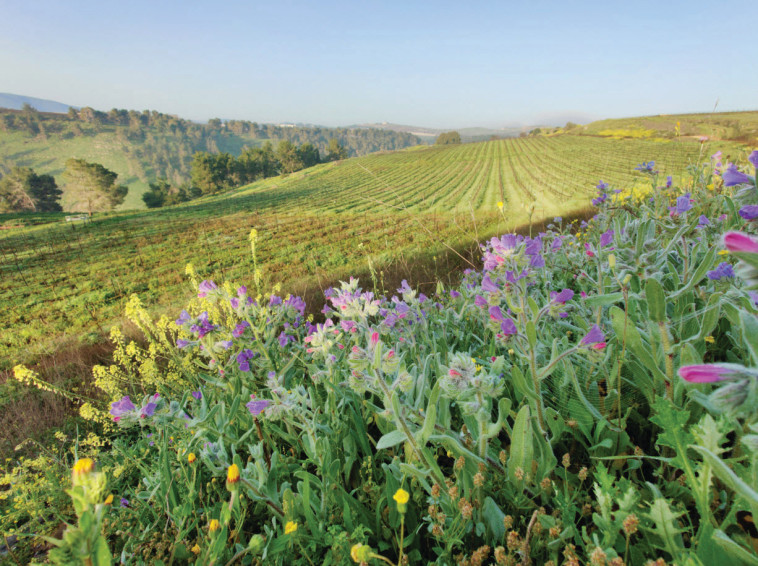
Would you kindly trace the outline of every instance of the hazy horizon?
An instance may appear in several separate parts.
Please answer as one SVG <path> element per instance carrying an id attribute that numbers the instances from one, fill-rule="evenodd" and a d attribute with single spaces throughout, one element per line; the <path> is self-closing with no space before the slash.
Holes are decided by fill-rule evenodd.
<path id="1" fill-rule="evenodd" d="M 374 6 L 337 2 L 320 5 L 297 1 L 253 5 L 237 1 L 218 6 L 202 2 L 150 4 L 140 0 L 127 7 L 83 1 L 62 4 L 45 0 L 33 4 L 6 1 L 0 28 L 0 91 L 94 108 L 151 109 L 203 122 L 214 117 L 272 123 L 306 123 L 333 126 L 385 122 L 430 128 L 499 127 L 632 116 L 700 112 L 719 111 L 754 110 L 758 79 L 754 57 L 729 35 L 728 22 L 751 13 L 748 2 L 725 2 L 715 12 L 712 4 L 684 2 L 656 3 L 648 1 L 620 7 L 587 1 L 578 6 L 555 2 L 525 5 L 438 2 L 433 10 L 420 3 L 387 2 Z"/>

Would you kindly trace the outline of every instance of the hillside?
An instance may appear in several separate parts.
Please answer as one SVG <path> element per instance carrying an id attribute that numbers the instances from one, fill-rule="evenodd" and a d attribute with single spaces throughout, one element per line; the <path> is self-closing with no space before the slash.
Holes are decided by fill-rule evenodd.
<path id="1" fill-rule="evenodd" d="M 40 174 L 52 174 L 62 186 L 61 176 L 67 159 L 74 157 L 101 164 L 119 175 L 119 182 L 129 187 L 129 194 L 120 209 L 145 208 L 140 196 L 148 189 L 148 184 L 163 177 L 176 186 L 189 182 L 191 159 L 196 152 L 220 153 L 226 152 L 236 156 L 246 147 L 258 147 L 269 141 L 275 144 L 285 139 L 297 145 L 311 143 L 325 156 L 330 139 L 336 139 L 347 151 L 349 156 L 361 156 L 372 152 L 400 149 L 421 143 L 420 139 L 414 135 L 386 130 L 282 126 L 239 121 L 212 120 L 205 124 L 200 124 L 169 115 L 148 111 L 140 112 L 114 109 L 106 113 L 87 108 L 65 114 L 0 109 L 0 174 L 5 174 L 14 166 L 30 167 Z M 62 185 L 64 210 L 75 210 L 77 204 Z"/>
<path id="2" fill-rule="evenodd" d="M 22 110 L 25 104 L 29 105 L 40 112 L 65 113 L 72 106 L 55 101 L 27 96 L 8 93 L 0 93 L 0 108 L 18 110 Z"/>
<path id="3" fill-rule="evenodd" d="M 63 215 L 31 216 L 51 223 L 24 228 L 24 215 L 8 216 L 0 233 L 0 294 L 8 330 L 0 341 L 0 361 L 6 368 L 15 361 L 57 351 L 64 343 L 101 340 L 113 320 L 122 315 L 127 297 L 135 292 L 148 304 L 159 303 L 170 309 L 189 293 L 188 283 L 180 274 L 187 263 L 194 263 L 200 278 L 249 280 L 254 269 L 247 237 L 252 228 L 258 229 L 257 254 L 267 284 L 281 283 L 293 293 L 320 295 L 321 290 L 343 277 L 372 269 L 419 280 L 454 270 L 459 264 L 448 266 L 449 246 L 461 250 L 493 233 L 534 221 L 585 208 L 599 179 L 616 186 L 648 185 L 649 181 L 633 169 L 639 163 L 655 158 L 662 173 L 674 175 L 676 182 L 687 182 L 686 167 L 720 148 L 738 158 L 741 153 L 736 144 L 702 145 L 696 142 L 660 142 L 572 136 L 553 136 L 425 148 L 363 157 L 322 165 L 284 177 L 269 178 L 227 194 L 162 209 L 97 215 L 93 222 L 83 225 L 63 222 Z"/>
<path id="4" fill-rule="evenodd" d="M 574 134 L 595 135 L 607 137 L 652 139 L 657 138 L 667 139 L 688 138 L 696 139 L 704 136 L 711 140 L 729 140 L 751 144 L 758 144 L 758 111 L 747 111 L 743 112 L 718 112 L 710 113 L 662 115 L 601 120 L 582 126 L 578 126 L 569 132 Z"/>

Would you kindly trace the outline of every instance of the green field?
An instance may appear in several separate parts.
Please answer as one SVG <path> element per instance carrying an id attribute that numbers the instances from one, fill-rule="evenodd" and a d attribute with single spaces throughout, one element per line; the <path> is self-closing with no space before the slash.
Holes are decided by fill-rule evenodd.
<path id="1" fill-rule="evenodd" d="M 435 265 L 435 258 L 452 248 L 461 249 L 490 235 L 527 223 L 532 204 L 534 222 L 586 207 L 599 179 L 620 187 L 646 182 L 633 166 L 657 156 L 660 171 L 681 180 L 686 168 L 719 148 L 740 155 L 737 145 L 704 146 L 695 142 L 660 142 L 573 136 L 537 137 L 377 154 L 319 166 L 288 176 L 266 179 L 227 194 L 169 208 L 98 215 L 91 224 L 65 223 L 61 215 L 49 217 L 55 222 L 28 227 L 8 228 L 21 223 L 19 215 L 9 217 L 0 236 L 0 293 L 7 330 L 0 341 L 0 364 L 6 368 L 17 362 L 27 362 L 72 346 L 101 341 L 111 324 L 122 315 L 126 297 L 135 292 L 148 304 L 160 303 L 167 310 L 183 302 L 191 291 L 182 273 L 186 263 L 194 263 L 201 277 L 250 283 L 253 267 L 247 236 L 251 228 L 258 229 L 258 260 L 268 284 L 280 283 L 291 293 L 314 294 L 343 277 L 373 269 L 413 277 L 413 266 L 423 260 L 438 277 L 447 267 Z M 505 203 L 501 214 L 497 202 Z"/>

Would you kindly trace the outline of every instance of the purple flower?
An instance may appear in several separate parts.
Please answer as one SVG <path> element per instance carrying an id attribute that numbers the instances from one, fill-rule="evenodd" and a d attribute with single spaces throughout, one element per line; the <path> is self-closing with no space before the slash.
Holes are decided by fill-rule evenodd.
<path id="1" fill-rule="evenodd" d="M 732 265 L 726 262 L 722 262 L 715 270 L 709 271 L 707 273 L 707 277 L 712 280 L 719 280 L 723 278 L 735 278 L 735 273 Z"/>
<path id="2" fill-rule="evenodd" d="M 758 150 L 753 150 L 748 158 L 749 162 L 753 165 L 754 168 L 758 170 Z"/>
<path id="3" fill-rule="evenodd" d="M 509 318 L 505 318 L 501 323 L 500 328 L 502 334 L 509 336 L 517 334 L 517 329 L 515 324 L 513 320 Z"/>
<path id="4" fill-rule="evenodd" d="M 758 218 L 758 205 L 746 205 L 739 210 L 739 215 L 743 218 L 747 220 L 753 220 Z"/>
<path id="5" fill-rule="evenodd" d="M 193 342 L 182 339 L 177 339 L 176 344 L 178 348 L 182 349 L 192 344 L 192 343 Z"/>
<path id="6" fill-rule="evenodd" d="M 474 302 L 475 306 L 482 308 L 486 307 L 488 304 L 485 298 L 481 296 L 476 294 Z"/>
<path id="7" fill-rule="evenodd" d="M 596 349 L 602 349 L 605 345 L 605 337 L 598 325 L 594 325 L 583 338 L 580 342 L 581 345 L 586 346 L 590 346 Z"/>
<path id="8" fill-rule="evenodd" d="M 565 303 L 573 298 L 574 294 L 572 290 L 566 288 L 559 292 L 551 292 L 551 301 L 555 303 L 565 304 Z"/>
<path id="9" fill-rule="evenodd" d="M 753 180 L 751 177 L 739 171 L 734 163 L 730 163 L 727 168 L 722 177 L 724 181 L 724 186 L 729 187 L 752 182 Z"/>
<path id="10" fill-rule="evenodd" d="M 560 236 L 556 236 L 551 245 L 551 251 L 555 252 L 556 251 L 562 247 L 562 239 Z"/>
<path id="11" fill-rule="evenodd" d="M 542 255 L 540 254 L 536 254 L 531 257 L 529 265 L 534 268 L 538 269 L 544 267 L 545 265 L 545 261 Z"/>
<path id="12" fill-rule="evenodd" d="M 129 412 L 133 411 L 136 407 L 131 401 L 129 396 L 125 396 L 119 401 L 111 403 L 110 414 L 117 419 Z"/>
<path id="13" fill-rule="evenodd" d="M 240 298 L 246 296 L 247 292 L 247 287 L 245 286 L 241 286 L 237 289 L 237 293 Z"/>
<path id="14" fill-rule="evenodd" d="M 672 185 L 673 180 L 671 175 L 667 176 L 666 184 L 666 188 L 670 188 Z"/>
<path id="15" fill-rule="evenodd" d="M 606 183 L 601 180 L 600 180 L 598 185 L 596 185 L 596 189 L 600 192 L 605 192 L 609 188 L 609 184 Z"/>
<path id="16" fill-rule="evenodd" d="M 600 246 L 603 247 L 607 246 L 613 243 L 614 235 L 615 234 L 614 230 L 608 230 L 601 235 L 600 240 Z"/>
<path id="17" fill-rule="evenodd" d="M 283 300 L 279 297 L 275 295 L 271 295 L 270 299 L 269 300 L 269 305 L 272 306 L 281 305 Z"/>
<path id="18" fill-rule="evenodd" d="M 187 311 L 186 310 L 182 310 L 180 316 L 175 322 L 177 326 L 182 326 L 187 323 L 190 322 L 191 318 Z"/>
<path id="19" fill-rule="evenodd" d="M 226 341 L 218 341 L 215 346 L 219 346 L 225 350 L 229 350 L 232 346 L 233 342 L 229 340 L 224 340 Z"/>
<path id="20" fill-rule="evenodd" d="M 701 215 L 698 220 L 698 226 L 706 226 L 711 224 L 710 220 L 704 215 Z"/>
<path id="21" fill-rule="evenodd" d="M 253 416 L 258 416 L 271 404 L 271 400 L 259 399 L 254 399 L 249 402 L 245 405 Z"/>
<path id="22" fill-rule="evenodd" d="M 488 310 L 491 319 L 497 321 L 504 321 L 505 319 L 500 308 L 497 306 L 491 306 Z"/>
<path id="23" fill-rule="evenodd" d="M 533 256 L 537 255 L 541 252 L 542 248 L 542 240 L 538 237 L 533 239 L 528 239 L 524 251 L 525 255 Z"/>
<path id="24" fill-rule="evenodd" d="M 497 286 L 493 283 L 489 276 L 489 274 L 485 274 L 482 280 L 481 287 L 483 291 L 491 293 L 495 293 L 499 290 Z"/>
<path id="25" fill-rule="evenodd" d="M 302 316 L 304 315 L 306 308 L 306 304 L 302 298 L 297 296 L 290 296 L 284 304 L 288 306 L 292 307 Z"/>
<path id="26" fill-rule="evenodd" d="M 202 395 L 201 391 L 193 391 L 195 392 L 191 392 L 192 397 L 197 400 L 201 400 L 202 399 Z"/>
<path id="27" fill-rule="evenodd" d="M 232 330 L 232 335 L 234 338 L 238 338 L 242 336 L 246 328 L 250 326 L 248 322 L 246 321 L 242 321 L 236 325 L 233 331 Z"/>
<path id="28" fill-rule="evenodd" d="M 255 357 L 255 353 L 249 349 L 245 349 L 236 356 L 236 360 L 240 371 L 248 372 L 250 371 L 249 360 Z"/>
<path id="29" fill-rule="evenodd" d="M 235 297 L 232 297 L 230 300 L 230 304 L 233 309 L 235 309 L 235 310 L 239 308 L 239 299 Z"/>
<path id="30" fill-rule="evenodd" d="M 678 373 L 682 378 L 691 383 L 709 383 L 727 380 L 740 375 L 743 369 L 739 366 L 733 366 L 726 364 L 702 364 L 700 365 L 684 366 L 679 368 Z"/>
<path id="31" fill-rule="evenodd" d="M 198 298 L 204 298 L 208 293 L 213 291 L 217 289 L 216 285 L 213 281 L 207 280 L 203 280 L 198 287 Z"/>
<path id="32" fill-rule="evenodd" d="M 295 338 L 293 336 L 286 334 L 283 330 L 278 337 L 278 341 L 281 347 L 283 348 L 289 344 L 290 343 L 295 341 Z"/>
<path id="33" fill-rule="evenodd" d="M 149 402 L 142 407 L 141 406 L 140 414 L 140 418 L 144 418 L 152 416 L 154 414 L 157 407 L 156 403 Z"/>
<path id="34" fill-rule="evenodd" d="M 130 503 L 128 499 L 122 497 L 120 500 L 120 506 L 126 508 L 130 507 Z"/>
<path id="35" fill-rule="evenodd" d="M 450 290 L 450 294 L 451 298 L 457 298 L 461 296 L 461 295 L 458 291 L 452 290 Z"/>
<path id="36" fill-rule="evenodd" d="M 684 195 L 677 198 L 675 207 L 669 207 L 670 211 L 675 214 L 682 214 L 690 210 L 692 206 L 689 193 Z"/>
<path id="37" fill-rule="evenodd" d="M 396 291 L 401 294 L 411 293 L 413 292 L 406 279 L 402 280 L 401 285 Z"/>
<path id="38" fill-rule="evenodd" d="M 640 171 L 644 173 L 649 173 L 654 174 L 658 172 L 654 170 L 655 166 L 655 161 L 651 161 L 649 162 L 644 162 L 641 164 L 636 166 L 634 169 Z"/>

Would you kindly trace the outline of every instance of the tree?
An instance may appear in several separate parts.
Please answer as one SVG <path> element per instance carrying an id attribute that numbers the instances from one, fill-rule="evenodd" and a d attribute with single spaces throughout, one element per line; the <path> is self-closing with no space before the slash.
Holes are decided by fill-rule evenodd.
<path id="1" fill-rule="evenodd" d="M 307 168 L 320 163 L 320 156 L 318 148 L 310 143 L 304 143 L 297 149 L 297 153 L 304 167 Z"/>
<path id="2" fill-rule="evenodd" d="M 24 168 L 14 167 L 10 174 L 0 180 L 0 208 L 10 211 L 21 211 L 54 212 L 63 210 L 58 202 L 63 192 L 57 187 L 54 177 L 50 175 L 38 175 L 30 168 Z"/>
<path id="3" fill-rule="evenodd" d="M 142 195 L 142 199 L 148 208 L 154 208 L 163 207 L 171 187 L 166 179 L 160 179 L 155 183 L 149 183 L 149 190 Z"/>
<path id="4" fill-rule="evenodd" d="M 456 131 L 440 133 L 435 142 L 437 145 L 460 144 L 461 140 L 460 134 Z"/>
<path id="5" fill-rule="evenodd" d="M 303 168 L 303 162 L 298 154 L 297 149 L 291 141 L 283 140 L 277 145 L 276 156 L 281 164 L 281 171 L 285 174 L 297 171 Z"/>
<path id="6" fill-rule="evenodd" d="M 327 148 L 327 161 L 335 161 L 345 159 L 349 156 L 346 148 L 340 144 L 338 138 L 330 138 Z"/>
<path id="7" fill-rule="evenodd" d="M 128 187 L 116 184 L 118 175 L 97 163 L 89 163 L 85 160 L 72 158 L 67 161 L 64 176 L 65 181 L 79 201 L 86 205 L 86 210 L 91 215 L 93 211 L 110 210 L 123 202 L 128 192 Z"/>

